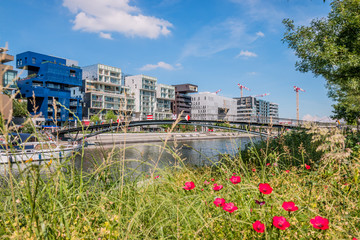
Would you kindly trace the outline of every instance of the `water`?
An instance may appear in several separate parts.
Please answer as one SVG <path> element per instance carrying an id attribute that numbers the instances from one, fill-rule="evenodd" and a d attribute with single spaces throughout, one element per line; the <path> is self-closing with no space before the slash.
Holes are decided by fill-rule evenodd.
<path id="1" fill-rule="evenodd" d="M 167 146 L 164 150 L 164 143 L 154 143 L 148 144 L 144 143 L 129 145 L 126 146 L 124 158 L 124 148 L 120 147 L 112 149 L 110 148 L 98 147 L 86 150 L 84 159 L 83 168 L 86 171 L 92 171 L 94 159 L 98 163 L 105 161 L 110 156 L 113 161 L 117 163 L 117 166 L 121 166 L 124 161 L 127 169 L 132 169 L 139 173 L 150 172 L 154 167 L 161 168 L 165 166 L 170 166 L 182 162 L 188 165 L 199 166 L 209 165 L 218 162 L 221 154 L 228 154 L 235 156 L 240 148 L 243 149 L 246 144 L 257 139 L 245 137 L 245 138 L 220 139 L 204 140 L 173 142 L 168 142 Z"/>

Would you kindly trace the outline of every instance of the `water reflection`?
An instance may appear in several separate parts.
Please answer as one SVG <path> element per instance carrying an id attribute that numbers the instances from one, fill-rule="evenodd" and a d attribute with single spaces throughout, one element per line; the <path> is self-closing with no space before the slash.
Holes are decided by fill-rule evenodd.
<path id="1" fill-rule="evenodd" d="M 185 164 L 197 166 L 202 166 L 216 163 L 219 159 L 219 154 L 225 154 L 236 155 L 239 149 L 244 147 L 244 145 L 257 139 L 241 138 L 235 138 L 231 139 L 219 139 L 207 140 L 185 141 L 175 143 L 173 142 L 169 142 L 164 149 L 164 143 L 153 143 L 149 144 L 143 143 L 126 146 L 125 151 L 123 147 L 111 148 L 98 147 L 86 150 L 84 159 L 83 168 L 86 171 L 90 171 L 93 165 L 92 163 L 94 160 L 99 163 L 110 157 L 113 161 L 117 163 L 117 166 L 120 170 L 123 162 L 126 169 L 133 169 L 137 172 L 150 172 L 154 167 L 161 168 L 181 163 L 180 159 L 182 159 Z"/>

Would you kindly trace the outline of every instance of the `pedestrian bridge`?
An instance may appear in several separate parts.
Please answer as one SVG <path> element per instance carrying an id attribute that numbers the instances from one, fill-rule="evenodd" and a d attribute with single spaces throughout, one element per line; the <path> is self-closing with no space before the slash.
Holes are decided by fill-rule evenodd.
<path id="1" fill-rule="evenodd" d="M 279 121 L 285 119 L 270 119 L 272 120 L 267 122 L 249 121 L 234 121 L 212 120 L 193 120 L 151 120 L 129 121 L 125 121 L 85 126 L 62 129 L 53 132 L 53 134 L 60 139 L 69 138 L 75 141 L 79 141 L 83 139 L 107 132 L 116 131 L 121 131 L 128 128 L 143 126 L 148 126 L 171 125 L 175 123 L 178 125 L 192 125 L 206 127 L 210 128 L 231 130 L 241 132 L 262 136 L 277 135 L 289 129 L 295 129 L 302 128 L 306 122 L 304 121 L 299 121 L 291 119 L 286 119 L 286 121 Z M 334 127 L 337 125 L 330 123 L 324 123 L 318 122 L 317 125 L 325 127 Z M 79 132 L 83 137 L 78 137 Z"/>

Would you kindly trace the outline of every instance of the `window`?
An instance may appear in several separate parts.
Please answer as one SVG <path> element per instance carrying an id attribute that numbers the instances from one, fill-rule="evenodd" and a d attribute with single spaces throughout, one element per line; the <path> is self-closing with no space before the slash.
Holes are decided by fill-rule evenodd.
<path id="1" fill-rule="evenodd" d="M 27 62 L 27 57 L 25 57 L 25 65 Z"/>
<path id="2" fill-rule="evenodd" d="M 75 77 L 76 75 L 76 74 L 75 70 L 70 70 L 70 77 Z"/>
<path id="3" fill-rule="evenodd" d="M 36 64 L 36 58 L 34 56 L 32 59 L 32 64 Z"/>

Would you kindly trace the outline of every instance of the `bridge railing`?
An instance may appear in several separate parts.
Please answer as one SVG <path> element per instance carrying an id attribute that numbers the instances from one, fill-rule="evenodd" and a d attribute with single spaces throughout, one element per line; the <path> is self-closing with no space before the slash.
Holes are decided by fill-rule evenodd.
<path id="1" fill-rule="evenodd" d="M 256 125 L 261 124 L 271 125 L 272 124 L 276 125 L 293 126 L 293 127 L 298 126 L 304 126 L 307 124 L 315 124 L 322 127 L 335 127 L 337 126 L 336 122 L 316 122 L 312 121 L 300 120 L 285 118 L 280 118 L 260 116 L 250 116 L 226 115 L 222 116 L 218 114 L 201 114 L 203 115 L 196 114 L 198 115 L 190 116 L 190 120 L 210 121 L 229 122 L 235 123 L 237 122 L 241 123 L 256 124 Z M 137 121 L 170 120 L 174 120 L 176 119 L 167 118 L 161 115 L 154 115 L 152 119 L 148 119 L 144 116 L 138 117 L 127 118 L 127 121 Z M 106 122 L 104 121 L 97 124 L 105 124 Z M 120 123 L 124 121 L 123 119 L 119 119 Z M 180 116 L 184 120 L 186 116 Z M 115 123 L 114 121 L 109 123 Z M 91 125 L 96 125 L 95 123 Z"/>

